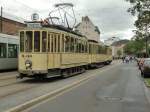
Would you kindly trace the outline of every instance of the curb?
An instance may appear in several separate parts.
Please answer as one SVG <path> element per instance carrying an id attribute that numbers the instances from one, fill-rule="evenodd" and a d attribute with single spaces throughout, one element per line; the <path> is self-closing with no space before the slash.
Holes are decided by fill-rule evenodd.
<path id="1" fill-rule="evenodd" d="M 74 82 L 74 83 L 68 86 L 66 86 L 60 89 L 58 89 L 52 92 L 38 97 L 34 99 L 20 105 L 5 111 L 6 112 L 19 112 L 27 109 L 45 100 L 54 96 L 55 96 L 60 93 L 71 88 L 80 84 L 83 83 L 83 82 L 88 80 L 94 76 L 90 76 L 88 77 L 87 77 L 78 81 L 79 82 Z"/>
<path id="2" fill-rule="evenodd" d="M 149 104 L 150 104 L 150 92 L 146 86 L 145 85 L 144 83 L 144 87 L 145 95 L 147 99 Z"/>

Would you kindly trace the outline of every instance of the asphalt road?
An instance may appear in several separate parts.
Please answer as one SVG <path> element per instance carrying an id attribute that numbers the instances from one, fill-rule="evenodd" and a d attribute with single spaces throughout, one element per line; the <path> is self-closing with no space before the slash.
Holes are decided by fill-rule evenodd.
<path id="1" fill-rule="evenodd" d="M 142 81 L 139 75 L 139 71 L 138 71 L 136 66 L 135 63 L 129 64 L 121 64 L 121 65 L 114 68 L 110 68 L 110 69 L 102 73 L 101 73 L 87 82 L 77 87 L 67 91 L 59 95 L 33 107 L 25 111 L 30 112 L 150 112 L 150 106 L 146 97 L 144 90 L 144 86 Z"/>

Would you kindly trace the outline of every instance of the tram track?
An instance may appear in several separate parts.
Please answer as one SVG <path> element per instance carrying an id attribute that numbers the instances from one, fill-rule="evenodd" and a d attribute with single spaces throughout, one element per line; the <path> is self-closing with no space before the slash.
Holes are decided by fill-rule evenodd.
<path id="1" fill-rule="evenodd" d="M 4 98 L 11 95 L 17 94 L 17 93 L 26 91 L 36 87 L 40 87 L 37 85 L 32 85 L 28 86 L 14 90 L 13 90 L 8 91 L 10 90 L 6 91 L 4 92 L 6 93 L 0 94 L 0 99 Z M 16 85 L 16 87 L 17 87 L 17 86 Z"/>
<path id="2" fill-rule="evenodd" d="M 7 79 L 2 80 L 1 78 L 0 83 L 0 88 L 3 87 L 4 87 L 15 84 L 19 83 L 20 82 L 15 79 L 17 78 L 7 78 L 9 79 Z"/>
<path id="3" fill-rule="evenodd" d="M 0 81 L 3 80 L 11 79 L 16 78 L 17 72 L 16 71 L 14 72 L 6 72 L 0 73 Z"/>
<path id="4" fill-rule="evenodd" d="M 16 77 L 16 75 L 12 76 L 2 77 L 0 77 L 0 81 L 5 80 L 11 79 L 15 79 Z"/>
<path id="5" fill-rule="evenodd" d="M 14 95 L 21 92 L 25 92 L 31 89 L 39 87 L 47 84 L 48 83 L 43 83 L 44 81 L 45 80 L 41 81 L 29 79 L 24 79 L 26 80 L 18 80 L 20 81 L 14 80 L 15 81 L 7 84 L 0 85 L 0 91 L 1 89 L 0 95 L 0 99 L 4 98 L 8 96 Z M 46 79 L 45 81 L 47 82 Z M 54 80 L 56 80 L 55 78 Z"/>

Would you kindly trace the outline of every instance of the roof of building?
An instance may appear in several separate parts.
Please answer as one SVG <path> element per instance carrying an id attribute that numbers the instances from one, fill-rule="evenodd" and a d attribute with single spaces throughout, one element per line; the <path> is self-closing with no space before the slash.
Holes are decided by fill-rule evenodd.
<path id="1" fill-rule="evenodd" d="M 24 20 L 25 22 L 26 20 L 20 17 L 18 17 L 14 15 L 4 12 L 3 11 L 2 17 L 7 19 L 15 21 L 21 23 L 25 24 Z"/>
<path id="2" fill-rule="evenodd" d="M 125 44 L 129 42 L 129 40 L 125 39 L 124 40 L 120 40 L 115 42 L 110 45 L 115 46 L 116 46 Z"/>

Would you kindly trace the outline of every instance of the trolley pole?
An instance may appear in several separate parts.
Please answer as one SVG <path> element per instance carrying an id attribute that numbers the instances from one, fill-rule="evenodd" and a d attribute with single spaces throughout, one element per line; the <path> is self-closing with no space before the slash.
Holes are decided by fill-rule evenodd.
<path id="1" fill-rule="evenodd" d="M 3 16 L 2 18 L 3 14 L 3 9 L 1 5 L 1 10 L 0 23 L 0 30 L 1 34 L 3 30 Z"/>

